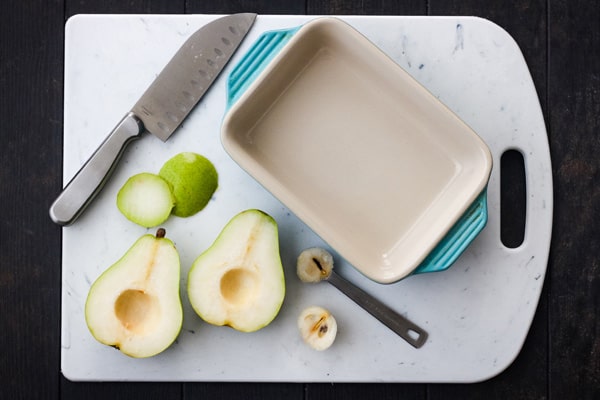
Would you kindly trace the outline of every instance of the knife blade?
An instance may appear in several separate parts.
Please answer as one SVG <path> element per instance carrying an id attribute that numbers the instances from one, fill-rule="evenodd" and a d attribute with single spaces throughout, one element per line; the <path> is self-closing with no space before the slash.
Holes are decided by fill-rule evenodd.
<path id="1" fill-rule="evenodd" d="M 88 160 L 68 183 L 50 207 L 49 213 L 52 220 L 56 223 L 64 226 L 72 224 L 99 193 L 117 165 L 127 145 L 132 141 L 139 138 L 146 131 L 165 141 L 171 136 L 207 91 L 222 71 L 243 40 L 255 21 L 256 13 L 242 13 L 222 17 L 210 22 L 199 29 L 188 38 L 132 108 L 108 135 Z"/>

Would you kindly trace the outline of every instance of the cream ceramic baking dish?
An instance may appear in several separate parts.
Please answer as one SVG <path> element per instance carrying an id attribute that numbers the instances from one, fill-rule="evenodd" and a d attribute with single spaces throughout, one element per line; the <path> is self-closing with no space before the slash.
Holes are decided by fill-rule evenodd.
<path id="1" fill-rule="evenodd" d="M 221 138 L 224 148 L 237 163 L 281 201 L 352 265 L 372 280 L 383 283 L 395 282 L 413 273 L 436 271 L 448 268 L 483 228 L 487 220 L 486 189 L 492 165 L 489 149 L 476 133 L 391 59 L 351 26 L 337 18 L 318 18 L 302 26 L 263 34 L 231 72 L 228 82 L 228 109 L 222 124 Z"/>

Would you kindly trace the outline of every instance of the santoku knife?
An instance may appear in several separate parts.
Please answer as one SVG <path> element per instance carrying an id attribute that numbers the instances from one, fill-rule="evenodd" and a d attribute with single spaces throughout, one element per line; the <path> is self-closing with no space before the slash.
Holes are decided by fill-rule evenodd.
<path id="1" fill-rule="evenodd" d="M 78 217 L 100 191 L 111 174 L 128 143 L 140 137 L 145 130 L 165 141 L 170 137 L 206 92 L 223 69 L 250 29 L 256 18 L 256 13 L 242 13 L 219 18 L 207 24 L 194 33 L 181 47 L 134 106 L 118 124 L 68 184 L 50 207 L 50 218 L 59 225 L 70 225 Z"/>

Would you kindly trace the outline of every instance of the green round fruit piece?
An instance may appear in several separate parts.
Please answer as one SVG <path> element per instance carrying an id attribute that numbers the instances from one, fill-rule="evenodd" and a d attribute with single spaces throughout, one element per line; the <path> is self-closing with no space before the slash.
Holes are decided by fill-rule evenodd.
<path id="1" fill-rule="evenodd" d="M 213 164 L 208 159 L 201 155 L 191 152 L 184 152 L 174 156 L 165 163 L 159 172 L 160 176 L 169 183 L 175 198 L 175 206 L 172 211 L 173 214 L 180 217 L 188 217 L 195 214 L 204 208 L 210 200 L 218 185 L 218 174 Z"/>
<path id="2" fill-rule="evenodd" d="M 175 198 L 168 183 L 158 175 L 150 173 L 139 173 L 129 178 L 119 191 L 117 197 L 117 207 L 126 218 L 135 223 L 144 227 L 153 227 L 161 224 L 168 219 L 175 204 Z"/>
<path id="3" fill-rule="evenodd" d="M 89 330 L 95 339 L 102 343 L 118 349 L 123 353 L 131 357 L 140 358 L 150 357 L 163 351 L 175 341 L 181 330 L 183 319 L 183 311 L 180 294 L 180 280 L 181 270 L 179 254 L 173 242 L 165 237 L 165 229 L 159 228 L 155 236 L 148 234 L 141 236 L 122 257 L 100 275 L 91 286 L 85 304 L 85 320 Z"/>

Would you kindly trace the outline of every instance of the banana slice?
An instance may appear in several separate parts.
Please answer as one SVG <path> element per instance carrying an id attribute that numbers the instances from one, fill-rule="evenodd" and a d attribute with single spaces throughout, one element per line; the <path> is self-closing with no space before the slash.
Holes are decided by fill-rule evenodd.
<path id="1" fill-rule="evenodd" d="M 330 275 L 333 268 L 333 258 L 331 254 L 324 249 L 315 247 L 302 251 L 297 260 L 297 274 L 301 281 L 311 283 L 315 283 L 328 278 Z"/>
<path id="2" fill-rule="evenodd" d="M 306 343 L 315 350 L 322 351 L 330 347 L 336 338 L 337 330 L 337 322 L 331 313 L 327 310 L 318 306 L 311 306 L 302 311 L 297 321 L 301 336 L 305 343 Z"/>

